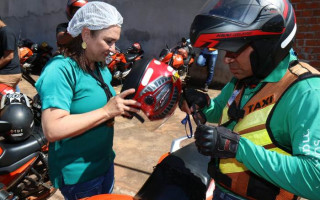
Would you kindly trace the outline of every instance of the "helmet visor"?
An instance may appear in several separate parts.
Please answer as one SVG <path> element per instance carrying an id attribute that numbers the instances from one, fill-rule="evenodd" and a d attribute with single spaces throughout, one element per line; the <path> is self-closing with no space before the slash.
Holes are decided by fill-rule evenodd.
<path id="1" fill-rule="evenodd" d="M 261 8 L 261 7 L 257 1 L 258 0 L 210 0 L 205 3 L 205 4 L 202 9 L 201 8 L 200 14 L 209 15 L 220 18 L 224 19 L 237 23 L 245 25 L 248 25 L 252 23 L 257 17 L 260 12 Z"/>

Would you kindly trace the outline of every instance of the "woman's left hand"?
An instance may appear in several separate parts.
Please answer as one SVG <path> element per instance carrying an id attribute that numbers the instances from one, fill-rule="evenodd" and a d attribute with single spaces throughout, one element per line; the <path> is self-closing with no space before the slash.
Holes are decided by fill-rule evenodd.
<path id="1" fill-rule="evenodd" d="M 132 88 L 124 91 L 116 96 L 112 97 L 108 102 L 103 108 L 106 113 L 107 119 L 110 119 L 114 117 L 123 115 L 129 117 L 132 115 L 128 113 L 131 112 L 138 113 L 140 110 L 141 104 L 135 100 L 129 99 L 125 99 L 125 97 L 135 92 L 135 89 Z"/>

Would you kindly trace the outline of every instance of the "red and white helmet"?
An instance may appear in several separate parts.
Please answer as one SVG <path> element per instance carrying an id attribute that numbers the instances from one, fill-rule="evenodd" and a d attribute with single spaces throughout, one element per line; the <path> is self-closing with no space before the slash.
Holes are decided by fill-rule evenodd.
<path id="1" fill-rule="evenodd" d="M 172 115 L 176 108 L 179 100 L 182 88 L 181 81 L 177 72 L 170 66 L 166 64 L 155 59 L 145 59 L 135 62 L 129 75 L 127 76 L 122 88 L 122 91 L 132 88 L 135 88 L 136 92 L 126 98 L 131 98 L 141 103 L 141 109 L 150 121 L 159 120 L 164 119 Z"/>
<path id="2" fill-rule="evenodd" d="M 66 15 L 68 19 L 68 20 L 72 20 L 71 19 L 77 10 L 83 6 L 87 3 L 89 2 L 86 0 L 68 0 L 68 1 L 66 9 Z"/>

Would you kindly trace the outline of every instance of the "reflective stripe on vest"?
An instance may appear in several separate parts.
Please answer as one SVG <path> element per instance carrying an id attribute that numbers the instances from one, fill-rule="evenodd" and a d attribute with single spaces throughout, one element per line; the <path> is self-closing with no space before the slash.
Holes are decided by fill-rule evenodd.
<path id="1" fill-rule="evenodd" d="M 310 76 L 303 76 L 306 74 L 319 74 L 319 72 L 307 64 L 303 63 L 300 63 L 288 69 L 285 75 L 279 82 L 273 83 L 268 83 L 256 94 L 247 102 L 243 108 L 245 111 L 244 118 L 239 120 L 232 131 L 239 133 L 243 137 L 248 139 L 255 144 L 271 151 L 275 151 L 281 154 L 290 156 L 290 154 L 279 148 L 273 143 L 267 130 L 267 119 L 271 117 L 270 114 L 279 100 L 285 92 L 298 78 L 301 80 Z M 227 159 L 220 159 L 219 166 L 219 172 L 228 176 L 231 180 L 231 186 L 224 185 L 222 180 L 216 179 L 214 180 L 222 186 L 243 197 L 250 199 L 256 199 L 251 196 L 248 196 L 248 191 L 247 191 L 250 178 L 254 176 L 245 166 L 234 158 Z M 239 91 L 237 96 L 233 98 L 223 110 L 220 124 L 223 124 L 229 121 L 228 112 L 229 106 L 232 102 L 234 100 L 238 105 L 241 99 Z M 294 195 L 282 189 L 281 189 L 276 199 L 284 199 L 289 197 L 293 200 Z"/>

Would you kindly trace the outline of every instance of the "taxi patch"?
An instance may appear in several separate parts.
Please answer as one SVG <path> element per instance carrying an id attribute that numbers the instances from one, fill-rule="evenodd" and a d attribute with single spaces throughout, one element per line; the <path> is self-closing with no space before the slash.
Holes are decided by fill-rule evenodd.
<path id="1" fill-rule="evenodd" d="M 248 106 L 247 107 L 246 109 L 247 113 L 251 113 L 252 112 L 263 108 L 269 106 L 267 105 L 272 105 L 270 104 L 274 103 L 274 95 L 271 95 L 271 96 L 264 98 L 255 103 Z"/>

